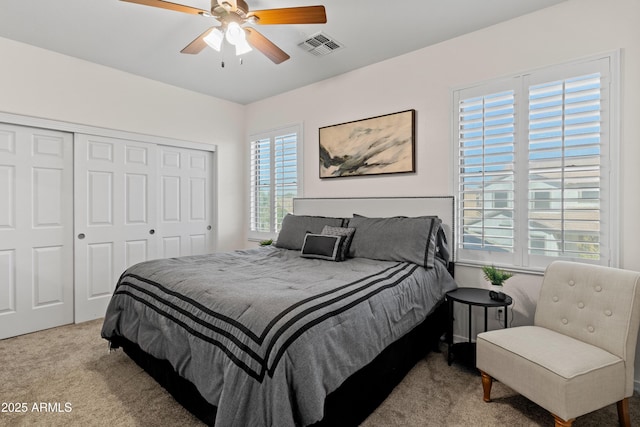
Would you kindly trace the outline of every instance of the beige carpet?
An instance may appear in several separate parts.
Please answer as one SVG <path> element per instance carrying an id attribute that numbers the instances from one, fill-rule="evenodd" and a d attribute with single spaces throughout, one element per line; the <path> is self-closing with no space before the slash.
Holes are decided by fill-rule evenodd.
<path id="1" fill-rule="evenodd" d="M 175 402 L 171 396 L 121 351 L 107 353 L 107 343 L 99 337 L 101 320 L 77 325 L 71 325 L 0 341 L 0 401 L 4 412 L 0 412 L 0 426 L 179 426 L 200 425 L 199 421 Z M 545 411 L 499 383 L 494 384 L 492 396 L 496 401 L 488 404 L 483 402 L 480 379 L 478 375 L 457 365 L 447 366 L 445 353 L 431 353 L 415 367 L 389 397 L 364 423 L 366 427 L 397 426 L 553 426 L 552 419 Z M 577 419 L 573 426 L 617 426 L 616 409 L 613 405 Z M 633 425 L 640 425 L 640 397 L 634 396 L 629 404 Z"/>

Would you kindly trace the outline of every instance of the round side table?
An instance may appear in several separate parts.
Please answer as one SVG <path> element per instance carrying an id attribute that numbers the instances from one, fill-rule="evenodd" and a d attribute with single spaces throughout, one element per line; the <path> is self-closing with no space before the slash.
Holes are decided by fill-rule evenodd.
<path id="1" fill-rule="evenodd" d="M 462 287 L 446 293 L 446 298 L 448 302 L 449 316 L 447 339 L 448 347 L 448 365 L 452 364 L 454 353 L 458 351 L 457 347 L 467 354 L 466 360 L 475 366 L 475 349 L 472 340 L 472 307 L 477 306 L 484 307 L 484 330 L 487 331 L 488 323 L 487 309 L 491 307 L 504 307 L 504 328 L 508 328 L 508 317 L 507 308 L 513 301 L 511 297 L 505 294 L 506 297 L 504 301 L 498 301 L 490 298 L 490 290 L 481 288 L 474 288 Z M 468 343 L 453 344 L 454 303 L 456 302 L 468 305 L 469 314 L 468 317 Z"/>

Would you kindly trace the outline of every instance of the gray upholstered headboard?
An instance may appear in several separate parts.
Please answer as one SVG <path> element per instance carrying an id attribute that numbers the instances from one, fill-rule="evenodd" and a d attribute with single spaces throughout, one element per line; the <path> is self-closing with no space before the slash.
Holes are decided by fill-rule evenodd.
<path id="1" fill-rule="evenodd" d="M 436 215 L 442 220 L 448 241 L 451 261 L 455 261 L 454 247 L 455 243 L 453 232 L 454 228 L 455 201 L 453 196 L 436 196 L 432 197 L 403 197 L 357 198 L 296 198 L 293 202 L 294 215 L 315 215 L 335 217 L 352 217 L 353 213 L 371 217 L 412 216 Z"/>

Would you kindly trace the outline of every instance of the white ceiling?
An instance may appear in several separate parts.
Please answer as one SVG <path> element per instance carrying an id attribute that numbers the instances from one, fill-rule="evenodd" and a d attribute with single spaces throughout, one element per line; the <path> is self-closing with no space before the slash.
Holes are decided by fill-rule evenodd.
<path id="1" fill-rule="evenodd" d="M 256 50 L 242 56 L 243 65 L 229 48 L 223 54 L 206 47 L 199 55 L 180 54 L 180 50 L 206 29 L 218 23 L 214 19 L 114 0 L 0 0 L 0 36 L 61 53 L 194 91 L 243 104 L 249 103 L 418 49 L 559 3 L 566 0 L 253 0 L 247 0 L 250 10 L 325 4 L 327 17 L 327 24 L 256 26 L 258 30 L 292 57 L 278 66 Z M 345 47 L 325 56 L 317 57 L 306 52 L 297 45 L 321 30 Z M 173 2 L 209 9 L 209 0 L 173 0 Z"/>

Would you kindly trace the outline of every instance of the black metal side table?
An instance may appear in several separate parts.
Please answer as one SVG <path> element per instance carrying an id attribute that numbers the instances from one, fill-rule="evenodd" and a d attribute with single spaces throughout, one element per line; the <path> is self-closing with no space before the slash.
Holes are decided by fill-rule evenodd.
<path id="1" fill-rule="evenodd" d="M 508 328 L 508 319 L 507 308 L 513 301 L 511 297 L 505 294 L 506 297 L 504 301 L 498 301 L 490 298 L 490 291 L 487 289 L 462 287 L 447 293 L 446 298 L 448 302 L 449 319 L 447 336 L 448 350 L 448 365 L 451 365 L 454 353 L 466 354 L 465 361 L 469 364 L 475 365 L 475 352 L 474 343 L 472 343 L 472 307 L 477 306 L 484 307 L 484 330 L 487 331 L 488 324 L 487 309 L 490 307 L 504 307 L 504 328 Z M 460 303 L 468 305 L 469 314 L 468 319 L 468 343 L 453 344 L 454 301 Z"/>

